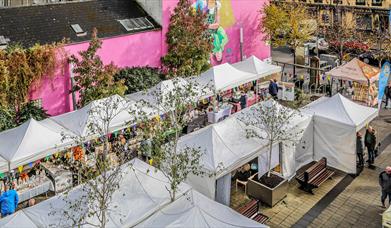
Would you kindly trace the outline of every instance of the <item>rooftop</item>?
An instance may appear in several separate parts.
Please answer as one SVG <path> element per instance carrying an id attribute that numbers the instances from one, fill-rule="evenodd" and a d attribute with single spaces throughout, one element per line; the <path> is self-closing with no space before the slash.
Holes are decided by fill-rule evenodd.
<path id="1" fill-rule="evenodd" d="M 90 39 L 90 33 L 95 26 L 98 30 L 98 34 L 100 38 L 105 38 L 109 37 L 135 33 L 143 31 L 152 30 L 160 27 L 143 9 L 135 0 L 92 0 L 90 1 L 43 5 L 23 7 L 7 8 L 0 8 L 0 36 L 10 40 L 10 43 L 19 43 L 25 46 L 31 46 L 37 43 L 43 44 L 61 41 L 64 38 L 68 39 L 73 43 L 86 41 Z M 132 21 L 136 21 L 141 26 L 132 25 L 132 29 L 125 28 L 119 20 L 133 19 L 131 18 L 140 18 Z M 77 33 L 71 26 L 78 24 L 83 31 Z M 87 35 L 82 33 L 87 31 Z"/>

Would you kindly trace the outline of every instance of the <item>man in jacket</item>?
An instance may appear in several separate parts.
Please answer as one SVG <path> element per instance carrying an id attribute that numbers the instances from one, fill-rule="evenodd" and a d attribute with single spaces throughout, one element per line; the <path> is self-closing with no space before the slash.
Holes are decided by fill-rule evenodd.
<path id="1" fill-rule="evenodd" d="M 364 153 L 363 149 L 362 140 L 362 136 L 360 132 L 357 132 L 356 137 L 356 151 L 359 162 L 358 166 L 361 167 L 365 166 L 364 165 L 363 153 Z"/>
<path id="2" fill-rule="evenodd" d="M 385 94 L 384 92 L 385 100 L 386 100 L 385 103 L 385 108 L 387 109 L 391 108 L 391 104 L 389 106 L 389 102 L 391 103 L 391 81 L 389 81 L 387 86 L 385 88 Z"/>
<path id="3" fill-rule="evenodd" d="M 269 94 L 274 98 L 272 99 L 277 99 L 278 90 L 278 86 L 276 82 L 275 83 L 273 79 L 271 79 L 269 85 L 268 90 L 269 88 Z"/>
<path id="4" fill-rule="evenodd" d="M 380 183 L 382 193 L 381 198 L 381 202 L 383 207 L 385 208 L 385 201 L 388 196 L 389 205 L 391 202 L 391 167 L 386 167 L 385 171 L 382 171 L 379 175 L 379 185 Z"/>
<path id="5" fill-rule="evenodd" d="M 376 140 L 375 131 L 371 126 L 369 126 L 366 132 L 364 142 L 366 148 L 367 146 L 368 154 L 368 161 L 366 161 L 370 164 L 373 164 L 374 162 L 374 152 L 376 144 Z"/>
<path id="6" fill-rule="evenodd" d="M 5 187 L 5 191 L 0 197 L 0 205 L 2 218 L 3 217 L 10 215 L 14 213 L 18 205 L 19 199 L 17 192 L 13 189 L 10 189 L 9 185 L 6 185 Z"/>

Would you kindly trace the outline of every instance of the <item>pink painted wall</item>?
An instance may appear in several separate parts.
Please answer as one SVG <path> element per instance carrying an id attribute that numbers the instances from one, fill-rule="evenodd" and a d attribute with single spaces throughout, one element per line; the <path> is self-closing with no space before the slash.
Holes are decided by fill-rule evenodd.
<path id="1" fill-rule="evenodd" d="M 160 67 L 161 47 L 161 31 L 153 31 L 107 39 L 103 39 L 102 47 L 98 52 L 105 64 L 112 62 L 120 67 L 130 66 L 144 66 L 148 65 L 154 67 Z M 47 110 L 50 115 L 58 115 L 72 110 L 72 99 L 69 93 L 71 88 L 69 67 L 67 64 L 57 71 L 54 77 L 44 79 L 37 88 L 32 88 L 30 92 L 30 100 L 41 99 L 43 108 Z M 69 55 L 76 54 L 82 50 L 86 50 L 88 46 L 88 42 L 69 45 L 64 48 L 66 53 Z"/>
<path id="2" fill-rule="evenodd" d="M 247 57 L 254 55 L 261 59 L 270 57 L 270 47 L 265 45 L 265 44 L 261 39 L 261 34 L 258 28 L 260 17 L 260 11 L 262 7 L 267 0 L 217 0 L 221 3 L 220 14 L 220 24 L 225 31 L 229 40 L 224 49 L 222 63 L 226 62 L 233 63 L 240 61 L 240 27 L 243 27 L 243 33 L 244 43 L 243 52 L 245 57 Z M 170 16 L 174 9 L 178 1 L 179 0 L 163 0 L 163 33 L 165 34 L 168 30 Z M 163 42 L 162 47 L 163 53 L 166 53 L 167 49 L 165 42 Z M 220 64 L 212 58 L 212 63 L 216 65 Z M 202 4 L 207 4 L 207 0 Z M 165 41 L 165 35 L 162 40 Z M 191 1 L 195 2 L 198 0 L 193 0 Z"/>
<path id="3" fill-rule="evenodd" d="M 222 55 L 222 61 L 218 62 L 214 61 L 215 57 L 211 58 L 214 65 L 225 62 L 234 63 L 240 60 L 240 50 L 239 46 L 240 36 L 240 27 L 243 27 L 244 33 L 244 56 L 248 56 L 254 55 L 261 59 L 270 57 L 270 47 L 266 46 L 261 40 L 261 35 L 258 29 L 260 14 L 259 12 L 262 6 L 267 0 L 217 0 L 220 4 L 220 17 L 219 24 L 224 30 L 229 41 L 225 46 Z M 170 16 L 179 0 L 163 0 L 162 5 L 162 31 L 154 31 L 130 35 L 104 39 L 102 47 L 98 53 L 106 64 L 112 62 L 120 67 L 131 66 L 148 66 L 160 67 L 160 57 L 167 52 L 167 46 L 165 42 L 165 35 L 168 29 Z M 63 69 L 59 69 L 54 78 L 43 80 L 38 88 L 32 89 L 29 96 L 32 100 L 41 98 L 43 107 L 47 110 L 50 115 L 57 115 L 72 110 L 72 100 L 69 94 L 70 88 L 70 81 L 69 66 L 65 65 Z M 86 49 L 88 46 L 88 42 L 77 44 L 73 44 L 65 47 L 66 52 L 70 55 Z M 199 0 L 205 4 L 209 1 L 203 0 Z M 194 2 L 198 0 L 191 0 Z"/>

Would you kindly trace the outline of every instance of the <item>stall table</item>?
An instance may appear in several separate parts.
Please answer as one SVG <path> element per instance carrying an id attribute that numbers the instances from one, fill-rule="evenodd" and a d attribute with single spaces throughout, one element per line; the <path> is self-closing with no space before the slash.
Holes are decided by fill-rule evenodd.
<path id="1" fill-rule="evenodd" d="M 218 122 L 225 117 L 229 116 L 231 113 L 232 105 L 224 105 L 226 106 L 222 106 L 218 112 L 207 112 L 208 120 L 209 123 L 216 123 Z"/>
<path id="2" fill-rule="evenodd" d="M 63 166 L 59 165 L 56 165 L 52 163 L 42 163 L 42 167 L 46 170 L 48 175 L 52 178 L 55 194 L 60 193 L 66 190 L 67 189 L 72 187 L 72 172 L 68 170 L 66 170 Z"/>
<path id="3" fill-rule="evenodd" d="M 53 184 L 48 177 L 44 176 L 43 178 L 42 176 L 40 181 L 38 177 L 30 184 L 29 184 L 21 189 L 17 188 L 17 192 L 19 197 L 19 202 L 23 202 L 28 200 L 32 198 L 47 192 L 50 191 L 54 191 L 54 187 Z"/>

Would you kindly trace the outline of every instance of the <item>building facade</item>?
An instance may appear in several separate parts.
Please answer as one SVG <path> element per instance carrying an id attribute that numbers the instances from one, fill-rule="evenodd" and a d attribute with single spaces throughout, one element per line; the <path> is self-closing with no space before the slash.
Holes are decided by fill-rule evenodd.
<path id="1" fill-rule="evenodd" d="M 391 0 L 301 0 L 300 2 L 306 3 L 310 12 L 317 18 L 321 25 L 327 26 L 333 23 L 344 21 L 348 25 L 353 25 L 358 31 L 369 32 L 381 29 L 381 30 L 388 29 L 389 23 L 389 13 L 391 4 Z"/>
<path id="2" fill-rule="evenodd" d="M 71 42 L 63 48 L 69 56 L 87 48 L 91 31 L 94 27 L 98 29 L 98 35 L 103 41 L 102 47 L 98 52 L 104 63 L 112 62 L 120 67 L 146 66 L 161 67 L 160 59 L 167 53 L 167 48 L 165 35 L 168 30 L 170 17 L 179 0 L 91 0 L 63 1 L 59 2 L 48 0 L 37 1 L 31 0 L 0 0 L 0 4 L 6 2 L 13 5 L 0 7 L 0 38 L 10 43 L 19 43 L 26 46 L 30 46 L 36 43 L 48 43 L 60 41 L 65 38 Z M 211 64 L 218 64 L 227 62 L 234 63 L 241 59 L 241 53 L 245 58 L 254 55 L 261 59 L 270 58 L 270 48 L 262 40 L 262 35 L 259 31 L 260 10 L 267 0 L 191 0 L 194 7 L 214 14 L 213 26 L 217 26 L 219 31 L 219 37 L 223 37 L 222 43 L 215 44 L 214 51 L 211 55 Z M 38 100 L 50 115 L 56 115 L 71 111 L 73 106 L 70 91 L 70 67 L 67 63 L 57 70 L 54 76 L 46 78 L 30 91 L 30 100 Z M 16 1 L 25 6 L 17 8 Z M 243 40 L 243 49 L 240 48 L 240 40 Z M 47 4 L 44 2 L 56 2 Z"/>

